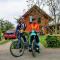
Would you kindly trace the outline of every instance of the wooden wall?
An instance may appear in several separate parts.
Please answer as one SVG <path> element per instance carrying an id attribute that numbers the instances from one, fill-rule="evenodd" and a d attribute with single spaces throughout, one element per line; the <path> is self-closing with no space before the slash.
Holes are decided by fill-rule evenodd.
<path id="1" fill-rule="evenodd" d="M 29 25 L 29 16 L 32 16 L 41 17 L 41 21 L 40 26 L 42 27 L 43 26 L 47 26 L 49 21 L 48 18 L 46 18 L 40 13 L 36 10 L 31 11 L 33 12 L 27 14 L 24 18 L 25 22 L 27 26 L 28 27 Z M 28 28 L 27 28 L 26 29 L 28 32 Z"/>

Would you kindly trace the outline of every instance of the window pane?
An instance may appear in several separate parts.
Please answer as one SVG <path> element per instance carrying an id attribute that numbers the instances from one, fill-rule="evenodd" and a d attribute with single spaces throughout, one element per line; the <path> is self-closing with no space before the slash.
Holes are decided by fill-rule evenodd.
<path id="1" fill-rule="evenodd" d="M 32 18 L 34 17 L 30 16 L 30 22 L 32 22 Z"/>

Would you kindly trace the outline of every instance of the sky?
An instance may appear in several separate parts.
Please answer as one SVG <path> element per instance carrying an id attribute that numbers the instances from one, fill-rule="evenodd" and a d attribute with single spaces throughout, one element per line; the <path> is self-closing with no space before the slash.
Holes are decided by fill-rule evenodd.
<path id="1" fill-rule="evenodd" d="M 16 26 L 17 23 L 16 22 L 15 18 L 17 18 L 23 15 L 25 11 L 22 10 L 26 9 L 27 11 L 27 5 L 26 0 L 0 0 L 0 18 L 3 18 L 4 20 L 8 20 L 14 24 Z M 49 12 L 47 7 L 46 7 L 44 9 L 48 14 Z"/>

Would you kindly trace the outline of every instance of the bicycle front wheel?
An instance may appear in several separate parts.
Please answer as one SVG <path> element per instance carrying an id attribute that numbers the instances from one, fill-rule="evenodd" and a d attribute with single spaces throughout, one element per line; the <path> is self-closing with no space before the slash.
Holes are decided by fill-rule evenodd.
<path id="1" fill-rule="evenodd" d="M 24 44 L 22 40 L 19 48 L 17 48 L 17 45 L 18 41 L 15 41 L 11 43 L 13 44 L 10 45 L 10 54 L 11 52 L 12 56 L 17 57 L 19 57 L 23 55 L 24 51 Z"/>

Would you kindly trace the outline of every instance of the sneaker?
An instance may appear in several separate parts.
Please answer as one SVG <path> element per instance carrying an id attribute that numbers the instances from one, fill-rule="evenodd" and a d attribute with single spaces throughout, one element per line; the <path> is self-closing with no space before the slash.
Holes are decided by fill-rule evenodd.
<path id="1" fill-rule="evenodd" d="M 33 49 L 29 48 L 29 52 L 33 51 L 31 50 Z"/>
<path id="2" fill-rule="evenodd" d="M 40 53 L 39 48 L 36 48 L 36 52 Z"/>
<path id="3" fill-rule="evenodd" d="M 39 48 L 36 48 L 36 50 L 39 50 Z"/>

